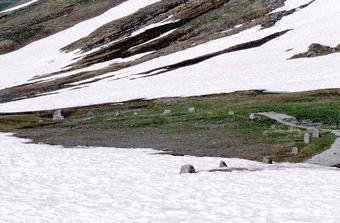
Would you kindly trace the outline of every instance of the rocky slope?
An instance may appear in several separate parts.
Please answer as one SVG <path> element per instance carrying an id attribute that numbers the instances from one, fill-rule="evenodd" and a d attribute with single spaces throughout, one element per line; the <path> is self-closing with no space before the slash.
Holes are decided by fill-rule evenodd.
<path id="1" fill-rule="evenodd" d="M 296 91 L 338 87 L 340 83 L 336 71 L 339 67 L 333 61 L 339 60 L 338 48 L 339 40 L 333 32 L 324 32 L 321 38 L 319 32 L 338 26 L 333 18 L 340 10 L 335 4 L 334 0 L 327 3 L 317 0 L 189 0 L 97 1 L 69 0 L 57 1 L 41 0 L 33 5 L 14 12 L 0 14 L 0 44 L 4 53 L 22 47 L 20 50 L 0 56 L 0 65 L 4 67 L 0 96 L 3 111 L 52 109 L 54 108 L 78 106 L 143 98 L 154 98 L 168 96 L 187 96 L 212 93 L 229 92 L 237 90 L 262 89 L 276 91 Z M 314 11 L 324 11 L 329 13 L 318 13 L 317 17 L 313 19 Z M 94 18 L 74 26 L 77 22 L 94 17 Z M 332 21 L 322 27 L 318 24 L 328 21 Z M 300 38 L 306 31 L 310 32 L 307 37 Z M 316 57 L 316 61 L 300 59 Z M 72 102 L 65 99 L 70 97 L 75 98 Z M 55 101 L 53 105 L 46 101 Z M 115 88 L 115 92 L 108 92 Z M 104 14 L 98 15 L 108 9 Z"/>

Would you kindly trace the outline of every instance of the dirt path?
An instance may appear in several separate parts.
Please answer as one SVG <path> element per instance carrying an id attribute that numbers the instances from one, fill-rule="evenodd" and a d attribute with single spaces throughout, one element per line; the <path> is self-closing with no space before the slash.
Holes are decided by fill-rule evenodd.
<path id="1" fill-rule="evenodd" d="M 306 163 L 308 163 L 329 166 L 333 166 L 339 164 L 340 164 L 340 130 L 339 130 L 320 129 L 323 131 L 329 131 L 336 135 L 336 139 L 331 148 L 317 155 L 306 161 Z M 257 113 L 258 115 L 262 115 L 277 121 L 278 122 L 285 125 L 310 130 L 312 130 L 316 128 L 315 126 L 311 125 L 308 126 L 302 123 L 299 123 L 294 117 L 279 113 L 271 112 L 265 112 L 261 113 Z"/>

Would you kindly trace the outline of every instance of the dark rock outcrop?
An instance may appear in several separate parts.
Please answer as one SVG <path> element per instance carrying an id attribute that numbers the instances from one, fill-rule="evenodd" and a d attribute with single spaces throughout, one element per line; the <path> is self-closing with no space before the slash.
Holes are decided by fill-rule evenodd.
<path id="1" fill-rule="evenodd" d="M 334 53 L 340 52 L 340 43 L 337 47 L 333 47 L 335 48 L 329 46 L 323 45 L 316 43 L 312 43 L 308 48 L 307 52 L 297 54 L 291 57 L 291 59 L 304 58 L 309 58 L 323 56 L 328 55 Z"/>

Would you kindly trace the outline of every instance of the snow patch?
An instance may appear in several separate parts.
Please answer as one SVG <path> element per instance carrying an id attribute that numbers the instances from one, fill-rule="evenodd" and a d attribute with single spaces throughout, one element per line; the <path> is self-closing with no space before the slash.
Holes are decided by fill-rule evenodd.
<path id="1" fill-rule="evenodd" d="M 268 165 L 240 159 L 223 159 L 229 167 L 261 168 L 261 171 L 237 171 L 229 173 L 210 173 L 204 172 L 192 175 L 179 175 L 180 166 L 191 162 L 197 169 L 209 169 L 217 167 L 221 159 L 209 157 L 178 157 L 166 155 L 155 155 L 153 150 L 145 149 L 125 149 L 84 147 L 66 148 L 58 146 L 27 144 L 28 140 L 14 138 L 7 134 L 0 134 L 0 222 L 170 222 L 234 222 L 281 223 L 288 222 L 318 222 L 331 223 L 340 221 L 340 214 L 338 210 L 340 198 L 340 170 L 307 164 L 280 164 Z"/>

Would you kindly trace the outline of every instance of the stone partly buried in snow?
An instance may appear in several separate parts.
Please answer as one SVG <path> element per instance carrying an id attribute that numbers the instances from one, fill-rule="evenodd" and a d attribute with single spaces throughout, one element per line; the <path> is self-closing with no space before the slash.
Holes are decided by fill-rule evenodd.
<path id="1" fill-rule="evenodd" d="M 331 166 L 333 167 L 340 168 L 340 163 L 338 164 Z"/>
<path id="2" fill-rule="evenodd" d="M 263 158 L 263 163 L 270 164 L 274 163 L 273 162 L 271 156 L 266 156 L 264 157 Z"/>
<path id="3" fill-rule="evenodd" d="M 220 160 L 220 165 L 219 166 L 220 168 L 227 167 L 228 167 L 226 163 L 222 160 L 221 162 Z"/>
<path id="4" fill-rule="evenodd" d="M 56 110 L 53 114 L 53 121 L 63 121 L 64 120 L 64 116 L 62 115 L 62 111 L 60 110 Z"/>
<path id="5" fill-rule="evenodd" d="M 189 164 L 182 166 L 180 172 L 180 174 L 185 174 L 190 173 L 188 174 L 196 173 L 196 171 L 193 165 Z"/>
<path id="6" fill-rule="evenodd" d="M 246 171 L 250 170 L 246 168 L 242 168 L 228 167 L 227 164 L 223 161 L 221 161 L 219 167 L 220 168 L 211 169 L 207 170 L 197 171 L 196 170 L 193 165 L 189 164 L 185 165 L 181 167 L 180 174 L 185 174 L 189 173 L 189 174 L 201 172 L 224 172 L 241 171 Z"/>

